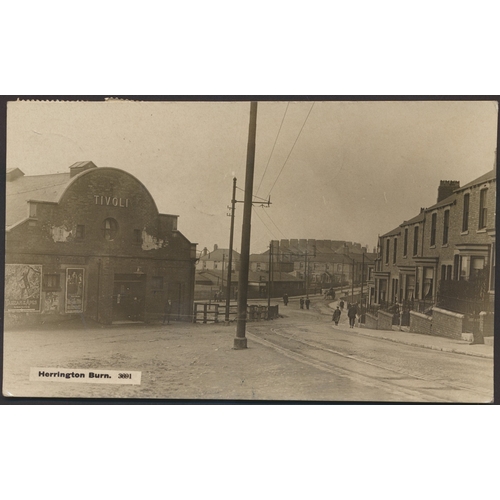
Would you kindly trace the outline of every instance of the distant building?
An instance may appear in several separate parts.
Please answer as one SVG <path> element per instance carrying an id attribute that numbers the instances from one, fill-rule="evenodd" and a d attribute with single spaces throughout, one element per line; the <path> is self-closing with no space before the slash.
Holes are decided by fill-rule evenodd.
<path id="1" fill-rule="evenodd" d="M 293 264 L 293 275 L 308 281 L 309 285 L 324 287 L 337 286 L 344 284 L 361 283 L 362 279 L 366 279 L 369 265 L 373 264 L 376 256 L 373 252 L 369 252 L 358 243 L 337 240 L 293 239 L 291 240 L 276 240 L 272 241 L 273 255 L 273 262 L 276 261 L 280 264 L 288 262 Z"/>
<path id="2" fill-rule="evenodd" d="M 213 251 L 208 251 L 206 246 L 202 251 L 196 265 L 196 270 L 212 270 L 227 271 L 229 264 L 229 249 L 218 248 L 218 245 L 214 245 Z M 240 264 L 240 254 L 233 250 L 232 253 L 232 261 L 231 265 L 232 271 L 238 271 Z"/>

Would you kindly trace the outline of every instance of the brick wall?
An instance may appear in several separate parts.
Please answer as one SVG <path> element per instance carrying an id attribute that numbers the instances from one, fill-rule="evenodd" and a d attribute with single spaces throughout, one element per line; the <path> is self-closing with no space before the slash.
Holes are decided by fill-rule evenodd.
<path id="1" fill-rule="evenodd" d="M 494 314 L 492 313 L 480 312 L 480 329 L 484 337 L 490 337 L 494 335 Z"/>
<path id="2" fill-rule="evenodd" d="M 464 315 L 435 307 L 433 308 L 432 325 L 432 332 L 434 335 L 457 339 L 461 339 L 462 337 Z"/>
<path id="3" fill-rule="evenodd" d="M 384 311 L 378 311 L 378 329 L 381 330 L 392 330 L 392 321 L 393 315 L 392 313 L 388 313 Z"/>
<path id="4" fill-rule="evenodd" d="M 370 313 L 366 313 L 365 316 L 365 321 L 364 325 L 366 328 L 373 329 L 378 329 L 378 318 L 369 314 Z"/>
<path id="5" fill-rule="evenodd" d="M 432 317 L 414 311 L 410 311 L 410 332 L 415 333 L 425 334 L 429 335 L 432 334 Z"/>

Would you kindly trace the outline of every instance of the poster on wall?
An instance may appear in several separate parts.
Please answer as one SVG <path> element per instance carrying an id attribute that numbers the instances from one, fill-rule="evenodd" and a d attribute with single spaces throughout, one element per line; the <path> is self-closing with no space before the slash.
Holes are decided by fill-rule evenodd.
<path id="1" fill-rule="evenodd" d="M 40 312 L 41 300 L 41 289 L 42 269 L 42 265 L 18 264 L 7 264 L 5 267 L 5 310 L 8 312 Z"/>
<path id="2" fill-rule="evenodd" d="M 66 268 L 66 289 L 65 312 L 68 313 L 83 313 L 83 301 L 84 279 L 84 268 Z"/>

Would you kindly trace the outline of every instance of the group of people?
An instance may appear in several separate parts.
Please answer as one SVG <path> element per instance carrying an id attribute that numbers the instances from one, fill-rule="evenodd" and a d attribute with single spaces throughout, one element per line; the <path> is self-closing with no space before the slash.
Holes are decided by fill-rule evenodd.
<path id="1" fill-rule="evenodd" d="M 354 328 L 356 321 L 357 316 L 359 316 L 358 305 L 357 303 L 347 303 L 347 315 L 349 320 L 349 324 L 350 328 Z M 332 321 L 338 326 L 345 305 L 344 301 L 340 299 L 339 304 L 336 308 L 333 313 Z M 299 303 L 300 309 L 304 309 L 304 307 L 309 310 L 310 306 L 310 299 L 307 297 L 300 297 Z M 283 302 L 286 307 L 289 301 L 289 296 L 285 293 L 283 296 Z"/>
<path id="2" fill-rule="evenodd" d="M 310 307 L 310 299 L 307 297 L 304 299 L 302 296 L 299 301 L 300 309 L 304 309 L 304 305 L 308 310 Z M 287 306 L 289 301 L 288 293 L 287 295 L 286 292 L 283 296 L 283 302 L 285 306 Z"/>
<path id="3" fill-rule="evenodd" d="M 349 324 L 350 328 L 354 328 L 356 321 L 356 317 L 359 315 L 357 303 L 352 304 L 348 303 L 347 308 L 347 315 L 349 320 Z M 333 313 L 332 321 L 337 325 L 339 323 L 342 311 L 344 307 L 344 302 L 340 301 L 338 306 L 336 308 Z"/>
<path id="4" fill-rule="evenodd" d="M 304 304 L 307 310 L 308 309 L 309 309 L 310 304 L 310 300 L 308 297 L 305 299 L 302 297 L 301 297 L 299 303 L 300 305 L 300 309 L 304 309 Z"/>

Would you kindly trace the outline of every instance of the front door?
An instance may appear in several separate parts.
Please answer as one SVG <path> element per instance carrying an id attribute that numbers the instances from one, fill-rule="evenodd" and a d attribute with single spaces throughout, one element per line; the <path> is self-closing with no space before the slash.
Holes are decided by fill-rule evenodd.
<path id="1" fill-rule="evenodd" d="M 115 275 L 113 298 L 113 321 L 144 321 L 145 278 L 130 279 L 129 275 Z"/>

